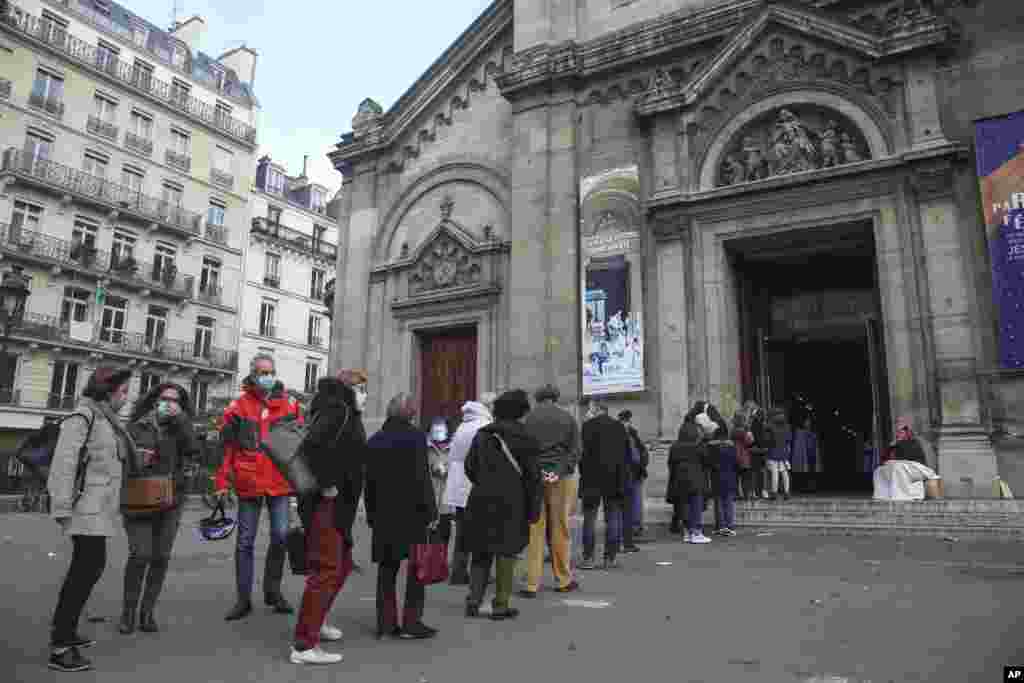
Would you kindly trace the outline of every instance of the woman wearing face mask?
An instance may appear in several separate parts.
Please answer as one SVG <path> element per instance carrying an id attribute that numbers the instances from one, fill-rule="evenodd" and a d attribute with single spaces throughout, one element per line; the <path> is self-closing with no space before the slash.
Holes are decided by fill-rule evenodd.
<path id="1" fill-rule="evenodd" d="M 126 402 L 131 376 L 131 370 L 102 366 L 95 370 L 82 393 L 82 398 L 72 415 L 63 421 L 52 461 L 48 482 L 52 515 L 73 543 L 71 564 L 61 589 L 52 624 L 50 668 L 58 671 L 77 672 L 91 669 L 91 663 L 80 654 L 80 649 L 92 646 L 96 641 L 78 634 L 78 622 L 87 601 L 106 566 L 106 538 L 116 534 L 124 462 L 136 458 L 134 441 L 117 415 Z M 84 475 L 84 488 L 77 496 L 75 490 L 80 455 L 87 460 Z"/>
<path id="2" fill-rule="evenodd" d="M 133 462 L 126 462 L 126 478 L 163 475 L 172 475 L 175 483 L 175 506 L 167 511 L 139 514 L 122 508 L 125 529 L 129 542 L 129 555 L 125 568 L 123 609 L 118 630 L 123 634 L 131 634 L 135 629 L 136 611 L 138 607 L 139 629 L 145 632 L 155 632 L 159 630 L 152 614 L 167 572 L 172 548 L 178 529 L 183 508 L 186 461 L 196 457 L 199 450 L 191 422 L 194 413 L 186 390 L 175 383 L 164 383 L 154 388 L 136 404 L 128 429 L 135 441 L 139 457 Z"/>

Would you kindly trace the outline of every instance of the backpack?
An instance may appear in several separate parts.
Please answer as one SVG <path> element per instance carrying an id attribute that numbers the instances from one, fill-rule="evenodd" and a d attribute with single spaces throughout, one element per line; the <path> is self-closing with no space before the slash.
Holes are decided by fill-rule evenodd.
<path id="1" fill-rule="evenodd" d="M 47 481 L 50 469 L 63 424 L 67 420 L 78 417 L 88 420 L 87 434 L 78 453 L 73 494 L 73 504 L 78 500 L 84 490 L 84 482 L 88 459 L 87 446 L 90 438 L 95 417 L 87 418 L 79 412 L 60 419 L 48 422 L 25 438 L 16 451 L 14 457 L 43 482 Z"/>

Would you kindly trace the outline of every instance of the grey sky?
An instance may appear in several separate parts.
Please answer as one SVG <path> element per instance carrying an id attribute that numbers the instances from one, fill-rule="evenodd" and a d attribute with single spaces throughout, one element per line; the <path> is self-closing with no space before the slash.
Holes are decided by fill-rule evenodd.
<path id="1" fill-rule="evenodd" d="M 271 3 L 260 0 L 177 0 L 181 19 L 196 14 L 204 18 L 207 28 L 199 49 L 214 57 L 244 42 L 259 53 L 255 79 L 255 91 L 261 106 L 259 155 L 269 154 L 293 175 L 300 173 L 303 154 L 310 154 L 310 177 L 334 190 L 340 187 L 340 177 L 325 157 L 343 132 L 349 131 L 356 108 L 365 97 L 372 97 L 387 109 L 488 6 L 492 0 L 445 0 L 435 3 L 400 0 Z M 118 0 L 130 10 L 165 29 L 170 23 L 174 0 Z"/>

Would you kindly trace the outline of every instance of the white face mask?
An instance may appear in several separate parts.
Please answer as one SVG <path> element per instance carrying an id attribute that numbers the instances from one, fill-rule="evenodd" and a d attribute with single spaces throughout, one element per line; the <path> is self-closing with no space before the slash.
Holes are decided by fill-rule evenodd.
<path id="1" fill-rule="evenodd" d="M 354 387 L 356 408 L 360 412 L 362 412 L 366 403 L 368 395 L 367 394 L 365 385 L 358 385 L 360 386 Z"/>

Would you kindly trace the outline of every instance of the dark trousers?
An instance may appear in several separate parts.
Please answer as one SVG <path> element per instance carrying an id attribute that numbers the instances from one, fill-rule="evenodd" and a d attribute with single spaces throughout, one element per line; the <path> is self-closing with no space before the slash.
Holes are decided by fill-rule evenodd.
<path id="1" fill-rule="evenodd" d="M 623 500 L 603 496 L 599 498 L 586 498 L 583 502 L 584 519 L 582 535 L 583 539 L 583 556 L 591 561 L 594 557 L 596 542 L 596 521 L 599 508 L 603 505 L 605 521 L 605 544 L 604 555 L 606 559 L 613 560 L 618 552 L 619 544 L 623 539 L 623 527 L 622 520 Z M 627 544 L 632 545 L 633 530 L 629 529 Z"/>
<path id="2" fill-rule="evenodd" d="M 513 588 L 515 568 L 517 561 L 517 556 L 506 556 L 483 552 L 473 552 L 472 557 L 472 566 L 470 576 L 470 589 L 467 598 L 467 605 L 473 607 L 479 607 L 483 601 L 492 564 L 495 565 L 495 597 L 492 603 L 493 607 L 499 609 L 508 609 Z"/>
<path id="3" fill-rule="evenodd" d="M 466 550 L 465 545 L 465 508 L 455 508 L 455 512 L 453 516 L 455 527 L 455 537 L 451 567 L 451 576 L 456 579 L 464 579 L 468 578 L 469 572 L 469 554 Z"/>
<path id="4" fill-rule="evenodd" d="M 320 630 L 337 596 L 353 568 L 352 549 L 345 543 L 345 534 L 336 528 L 334 520 L 335 498 L 323 498 L 318 505 L 306 534 L 307 546 L 307 562 L 310 572 L 307 579 L 295 632 L 295 645 L 297 650 L 304 650 L 319 646 Z"/>
<path id="5" fill-rule="evenodd" d="M 733 492 L 729 491 L 720 493 L 716 502 L 716 528 L 721 529 L 732 529 L 734 525 L 735 509 L 735 497 Z"/>
<path id="6" fill-rule="evenodd" d="M 136 517 L 124 516 L 124 525 L 129 544 L 129 555 L 125 566 L 124 589 L 124 609 L 135 610 L 141 598 L 141 612 L 152 612 L 164 583 L 175 538 L 178 532 L 183 506 L 179 505 L 174 509 L 148 516 Z"/>
<path id="7" fill-rule="evenodd" d="M 378 567 L 376 597 L 378 631 L 386 635 L 399 625 L 397 602 L 397 578 L 401 565 L 401 561 L 386 563 L 381 563 Z M 416 572 L 411 562 L 407 562 L 407 573 L 402 626 L 408 627 L 421 622 L 425 600 L 425 586 L 416 580 Z"/>
<path id="8" fill-rule="evenodd" d="M 263 587 L 265 597 L 272 597 L 280 594 L 286 556 L 286 542 L 289 523 L 289 496 L 268 496 L 249 499 L 240 499 L 238 505 L 238 526 L 236 536 L 236 574 L 238 597 L 242 600 L 249 600 L 254 583 L 254 546 L 264 500 L 269 512 L 270 522 L 270 540 L 265 561 Z"/>
<path id="9" fill-rule="evenodd" d="M 761 498 L 764 487 L 764 479 L 765 457 L 762 453 L 762 455 L 752 455 L 751 460 L 751 467 L 748 474 L 750 485 L 744 485 L 744 493 L 747 498 Z"/>
<path id="10" fill-rule="evenodd" d="M 106 564 L 107 539 L 103 536 L 74 535 L 72 539 L 73 548 L 71 562 L 60 592 L 53 620 L 53 627 L 51 641 L 54 647 L 60 647 L 76 638 L 79 619 L 95 586 L 103 574 Z"/>
<path id="11" fill-rule="evenodd" d="M 687 514 L 686 529 L 692 533 L 702 533 L 702 523 L 704 508 L 704 499 L 703 494 L 690 494 L 687 499 Z"/>

